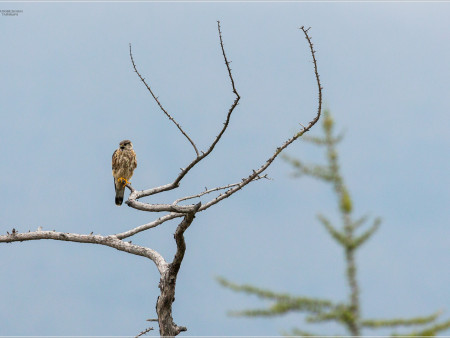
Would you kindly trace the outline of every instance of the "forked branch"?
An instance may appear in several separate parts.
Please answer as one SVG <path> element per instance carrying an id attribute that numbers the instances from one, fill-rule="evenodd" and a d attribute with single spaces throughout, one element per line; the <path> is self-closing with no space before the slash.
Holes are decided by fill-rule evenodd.
<path id="1" fill-rule="evenodd" d="M 175 299 L 175 290 L 177 277 L 186 249 L 186 244 L 184 238 L 184 233 L 191 224 L 201 204 L 200 202 L 196 206 L 195 210 L 185 215 L 183 221 L 178 226 L 175 232 L 174 236 L 177 246 L 177 250 L 173 259 L 165 273 L 161 274 L 160 284 L 161 294 L 158 298 L 156 308 L 161 336 L 177 336 L 180 332 L 188 330 L 183 326 L 179 326 L 174 323 L 172 315 L 172 305 Z"/>
<path id="2" fill-rule="evenodd" d="M 308 33 L 310 28 L 306 29 L 302 26 L 300 28 L 303 32 L 308 42 L 313 60 L 314 68 L 318 90 L 318 110 L 316 116 L 310 121 L 308 125 L 298 132 L 276 149 L 275 153 L 257 170 L 253 170 L 253 173 L 251 174 L 239 184 L 231 188 L 224 193 L 208 202 L 203 204 L 199 211 L 203 211 L 224 199 L 227 198 L 244 187 L 244 186 L 253 181 L 263 173 L 281 152 L 315 125 L 318 121 L 321 115 L 322 95 L 322 88 L 318 72 L 317 61 L 315 57 L 315 51 L 310 37 Z"/>
<path id="3" fill-rule="evenodd" d="M 190 170 L 197 164 L 211 153 L 225 132 L 229 125 L 230 119 L 233 112 L 240 100 L 240 96 L 236 89 L 230 66 L 230 61 L 228 61 L 225 51 L 223 43 L 220 21 L 217 21 L 217 25 L 219 34 L 220 45 L 230 81 L 231 82 L 232 90 L 236 97 L 228 111 L 225 121 L 220 131 L 206 151 L 199 153 L 197 151 L 197 157 L 184 168 L 182 168 L 180 173 L 172 183 L 146 190 L 140 191 L 134 191 L 130 196 L 130 201 L 138 199 L 142 197 L 153 195 L 165 191 L 171 190 L 178 187 L 181 181 Z M 135 71 L 144 83 L 162 109 L 163 109 L 159 102 L 145 81 L 140 75 L 135 68 Z M 170 117 L 174 122 L 178 125 L 172 117 Z M 138 204 L 130 204 L 133 207 Z M 133 66 L 135 67 L 133 59 L 132 60 Z M 168 114 L 164 109 L 163 111 L 168 115 Z M 130 55 L 132 56 L 130 48 Z"/>

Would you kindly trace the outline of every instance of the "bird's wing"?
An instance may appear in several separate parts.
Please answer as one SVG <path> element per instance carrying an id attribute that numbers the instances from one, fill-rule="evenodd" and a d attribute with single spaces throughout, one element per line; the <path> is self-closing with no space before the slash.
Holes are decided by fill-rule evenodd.
<path id="1" fill-rule="evenodd" d="M 137 159 L 136 154 L 134 150 L 132 150 L 132 156 L 133 154 L 131 165 L 133 169 L 131 170 L 134 170 L 137 166 Z"/>
<path id="2" fill-rule="evenodd" d="M 119 163 L 119 149 L 115 150 L 112 156 L 112 170 L 117 169 L 117 168 L 119 164 L 118 161 Z"/>

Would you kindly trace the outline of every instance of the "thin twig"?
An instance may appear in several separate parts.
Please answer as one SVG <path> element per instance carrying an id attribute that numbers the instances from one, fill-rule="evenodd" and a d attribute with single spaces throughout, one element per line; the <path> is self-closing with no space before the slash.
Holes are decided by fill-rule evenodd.
<path id="1" fill-rule="evenodd" d="M 153 330 L 153 328 L 151 327 L 148 328 L 142 331 L 137 335 L 134 337 L 137 338 L 144 335 Z"/>
<path id="2" fill-rule="evenodd" d="M 230 63 L 227 58 L 224 47 L 223 42 L 221 29 L 220 25 L 220 21 L 217 20 L 220 43 L 221 48 L 224 59 L 233 90 L 232 90 L 236 97 L 228 112 L 226 120 L 222 129 L 206 152 L 202 155 L 205 157 L 213 150 L 216 144 L 217 144 L 227 128 L 230 120 L 231 115 L 233 111 L 238 104 L 240 99 L 240 96 L 237 91 L 235 87 L 234 81 L 229 64 Z"/>
<path id="3" fill-rule="evenodd" d="M 321 114 L 322 98 L 322 91 L 323 87 L 321 86 L 319 73 L 318 72 L 317 62 L 315 56 L 316 51 L 315 51 L 310 37 L 308 34 L 308 32 L 311 27 L 307 29 L 305 29 L 303 25 L 300 29 L 304 32 L 305 37 L 307 40 L 310 47 L 314 65 L 314 70 L 318 87 L 318 114 L 317 121 Z"/>
<path id="4" fill-rule="evenodd" d="M 148 84 L 147 84 L 145 80 L 138 71 L 134 61 L 134 59 L 132 53 L 131 44 L 130 42 L 129 47 L 130 57 L 134 70 L 144 84 L 155 100 L 160 108 L 169 119 L 175 124 L 182 134 L 186 137 L 193 147 L 195 151 L 197 156 L 199 156 L 199 153 L 197 148 L 195 144 L 192 140 L 184 131 L 181 127 L 175 120 L 164 108 L 157 97 L 155 95 Z"/>
<path id="5" fill-rule="evenodd" d="M 171 204 L 175 205 L 182 201 L 186 200 L 200 197 L 206 194 L 208 194 L 212 192 L 226 189 L 234 187 L 240 184 L 241 182 L 237 183 L 230 184 L 226 186 L 213 188 L 214 189 L 207 189 L 204 191 L 195 195 L 184 197 L 176 200 Z M 262 179 L 268 179 L 267 174 L 263 176 L 258 176 L 252 181 L 256 181 Z"/>
<path id="6" fill-rule="evenodd" d="M 231 71 L 227 57 L 224 49 L 220 26 L 220 21 L 218 21 L 218 28 L 220 44 L 222 52 L 227 69 L 232 86 L 233 92 L 236 96 L 236 98 L 230 108 L 227 114 L 226 119 L 221 130 L 212 143 L 209 148 L 188 165 L 186 168 L 182 169 L 182 171 L 172 184 L 177 186 L 181 180 L 187 173 L 193 167 L 204 158 L 210 154 L 213 150 L 216 145 L 217 144 L 228 127 L 232 112 L 238 104 L 240 97 L 235 87 L 234 80 L 232 76 Z"/>
<path id="7" fill-rule="evenodd" d="M 228 72 L 231 82 L 233 90 L 233 94 L 234 92 L 239 99 L 240 97 L 236 89 L 229 65 L 230 62 L 228 62 L 224 48 L 222 37 L 222 34 L 220 25 L 220 21 L 217 21 L 218 27 L 219 36 L 222 52 Z"/>

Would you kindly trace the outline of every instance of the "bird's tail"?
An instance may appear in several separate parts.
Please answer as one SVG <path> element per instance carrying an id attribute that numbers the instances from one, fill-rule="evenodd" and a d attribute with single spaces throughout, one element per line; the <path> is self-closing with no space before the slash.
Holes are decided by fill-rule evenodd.
<path id="1" fill-rule="evenodd" d="M 115 194 L 116 192 L 115 199 L 115 203 L 117 206 L 121 206 L 123 202 L 124 196 L 125 187 L 120 183 L 115 180 Z"/>

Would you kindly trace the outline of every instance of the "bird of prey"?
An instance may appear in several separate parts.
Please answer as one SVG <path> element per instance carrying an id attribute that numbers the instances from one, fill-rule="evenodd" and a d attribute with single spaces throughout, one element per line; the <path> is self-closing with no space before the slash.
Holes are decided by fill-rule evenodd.
<path id="1" fill-rule="evenodd" d="M 115 204 L 118 206 L 122 205 L 123 201 L 125 188 L 126 184 L 131 183 L 127 180 L 131 179 L 134 170 L 137 166 L 136 155 L 133 149 L 133 146 L 130 140 L 124 140 L 120 142 L 119 147 L 112 155 L 112 174 L 114 178 L 115 194 Z"/>

